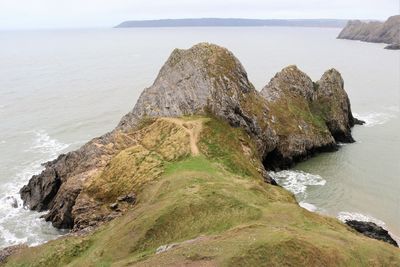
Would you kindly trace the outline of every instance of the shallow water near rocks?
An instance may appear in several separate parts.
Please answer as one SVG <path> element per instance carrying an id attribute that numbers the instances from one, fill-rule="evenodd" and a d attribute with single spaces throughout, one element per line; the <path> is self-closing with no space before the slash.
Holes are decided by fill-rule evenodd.
<path id="1" fill-rule="evenodd" d="M 301 205 L 308 209 L 341 218 L 351 217 L 377 220 L 400 237 L 400 137 L 399 105 L 400 97 L 400 51 L 383 50 L 384 44 L 374 44 L 335 39 L 340 29 L 271 27 L 247 28 L 231 28 L 100 29 L 94 30 L 68 30 L 0 32 L 0 247 L 26 242 L 32 246 L 64 234 L 39 218 L 41 214 L 24 209 L 17 193 L 33 174 L 41 171 L 40 163 L 54 158 L 59 154 L 75 149 L 92 138 L 111 130 L 118 123 L 119 119 L 133 107 L 142 90 L 153 82 L 160 68 L 174 48 L 187 48 L 199 42 L 206 41 L 225 46 L 233 52 L 243 64 L 256 88 L 260 89 L 280 70 L 287 65 L 296 64 L 316 81 L 328 68 L 335 67 L 342 73 L 354 112 L 359 118 L 367 121 L 366 126 L 356 126 L 353 132 L 357 143 L 343 145 L 338 152 L 322 154 L 297 166 L 292 170 L 276 174 L 278 181 L 296 194 Z"/>

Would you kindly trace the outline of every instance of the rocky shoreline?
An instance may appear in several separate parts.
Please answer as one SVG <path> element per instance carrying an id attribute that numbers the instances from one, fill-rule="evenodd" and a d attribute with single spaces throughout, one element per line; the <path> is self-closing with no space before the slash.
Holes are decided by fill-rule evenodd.
<path id="1" fill-rule="evenodd" d="M 374 21 L 368 22 L 364 22 L 357 20 L 350 20 L 340 33 L 337 38 L 340 39 L 358 40 L 368 42 L 379 43 L 383 43 L 390 44 L 384 48 L 394 50 L 400 49 L 400 15 L 396 15 L 389 18 L 384 22 Z"/>
<path id="2" fill-rule="evenodd" d="M 385 49 L 392 50 L 400 50 L 400 44 L 389 44 L 391 45 L 387 45 L 385 48 Z"/>
<path id="3" fill-rule="evenodd" d="M 387 230 L 386 230 L 380 226 L 372 222 L 367 222 L 352 220 L 347 220 L 345 223 L 352 228 L 366 236 L 370 238 L 371 238 L 383 241 L 392 245 L 396 247 L 399 247 L 397 243 L 390 235 Z"/>

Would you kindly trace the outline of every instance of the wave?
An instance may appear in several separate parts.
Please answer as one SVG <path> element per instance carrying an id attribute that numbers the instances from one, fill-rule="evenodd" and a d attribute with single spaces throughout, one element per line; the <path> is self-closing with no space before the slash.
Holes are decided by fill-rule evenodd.
<path id="1" fill-rule="evenodd" d="M 372 222 L 384 228 L 385 228 L 386 224 L 382 221 L 373 217 L 374 216 L 366 215 L 361 213 L 355 212 L 349 212 L 343 211 L 338 213 L 337 217 L 340 221 L 345 222 L 349 220 L 363 221 L 368 222 Z"/>
<path id="2" fill-rule="evenodd" d="M 0 248 L 21 243 L 26 243 L 29 245 L 37 245 L 59 236 L 64 233 L 51 226 L 51 223 L 46 222 L 39 217 L 44 213 L 33 212 L 25 208 L 19 194 L 20 188 L 27 183 L 32 176 L 40 173 L 43 169 L 42 163 L 53 159 L 70 145 L 62 143 L 57 140 L 50 137 L 43 129 L 39 131 L 33 131 L 33 138 L 31 146 L 26 150 L 34 152 L 39 157 L 22 167 L 18 170 L 11 182 L 1 185 L 0 190 Z"/>
<path id="3" fill-rule="evenodd" d="M 386 124 L 388 122 L 398 117 L 399 109 L 399 108 L 395 106 L 391 106 L 384 109 L 384 111 L 377 112 L 363 113 L 354 113 L 355 117 L 366 122 L 364 126 L 369 127 Z"/>
<path id="4" fill-rule="evenodd" d="M 344 223 L 348 220 L 352 220 L 368 222 L 372 222 L 388 231 L 391 237 L 399 244 L 400 244 L 400 237 L 394 234 L 389 230 L 384 222 L 370 215 L 368 215 L 356 212 L 351 212 L 343 211 L 338 213 L 337 218 Z"/>
<path id="5" fill-rule="evenodd" d="M 37 130 L 39 131 L 34 131 L 34 133 L 36 137 L 34 140 L 33 145 L 27 150 L 29 151 L 33 151 L 38 152 L 49 155 L 49 157 L 54 158 L 61 151 L 67 148 L 70 145 L 64 144 L 55 139 L 52 139 L 48 134 L 48 133 L 43 130 Z"/>
<path id="6" fill-rule="evenodd" d="M 312 186 L 322 186 L 326 184 L 326 180 L 324 180 L 321 176 L 308 173 L 302 171 L 288 170 L 276 172 L 270 172 L 271 177 L 277 181 L 277 183 L 294 194 L 298 197 L 302 197 L 303 199 L 306 197 L 306 193 L 307 187 Z"/>
<path id="7" fill-rule="evenodd" d="M 317 212 L 319 209 L 318 207 L 310 203 L 305 202 L 301 201 L 300 203 L 299 201 L 299 205 L 303 208 L 309 211 L 313 212 Z"/>

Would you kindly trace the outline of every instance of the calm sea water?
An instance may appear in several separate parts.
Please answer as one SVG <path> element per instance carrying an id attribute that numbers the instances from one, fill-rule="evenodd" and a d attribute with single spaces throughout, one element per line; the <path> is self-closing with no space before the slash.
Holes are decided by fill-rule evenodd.
<path id="1" fill-rule="evenodd" d="M 160 68 L 174 48 L 187 48 L 199 42 L 212 42 L 229 48 L 241 60 L 255 86 L 261 89 L 277 71 L 290 64 L 296 64 L 316 81 L 328 68 L 335 67 L 342 73 L 354 112 L 368 124 L 354 129 L 355 144 L 343 145 L 338 152 L 321 155 L 299 165 L 293 170 L 272 174 L 287 188 L 295 193 L 301 205 L 308 209 L 340 218 L 356 218 L 376 221 L 388 228 L 396 235 L 400 235 L 400 119 L 400 52 L 384 50 L 384 45 L 341 40 L 336 40 L 339 29 L 264 27 L 260 28 L 187 28 L 75 30 L 0 32 L 0 247 L 25 242 L 35 245 L 63 234 L 40 219 L 41 214 L 24 209 L 18 194 L 19 188 L 27 182 L 31 176 L 41 170 L 40 163 L 54 158 L 59 154 L 75 149 L 92 138 L 113 129 L 121 117 L 133 107 L 141 91 L 152 83 Z"/>

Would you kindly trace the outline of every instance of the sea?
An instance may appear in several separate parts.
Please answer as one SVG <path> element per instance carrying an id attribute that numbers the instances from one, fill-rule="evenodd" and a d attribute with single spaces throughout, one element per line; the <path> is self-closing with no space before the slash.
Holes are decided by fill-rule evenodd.
<path id="1" fill-rule="evenodd" d="M 400 51 L 384 50 L 384 44 L 377 44 L 335 39 L 341 29 L 335 28 L 266 27 L 217 27 L 205 28 L 190 28 L 65 29 L 61 30 L 0 31 L 0 248 L 21 243 L 25 243 L 34 246 L 58 237 L 66 232 L 55 229 L 41 218 L 43 214 L 25 209 L 19 195 L 19 190 L 31 177 L 43 170 L 42 163 L 55 158 L 60 154 L 76 149 L 91 139 L 113 129 L 123 115 L 132 109 L 142 90 L 152 84 L 159 70 L 174 48 L 188 48 L 199 42 L 211 42 L 228 48 L 239 58 L 256 88 L 260 91 L 276 73 L 286 66 L 294 64 L 317 81 L 326 70 L 334 67 L 342 73 L 355 117 L 366 121 L 365 126 L 356 126 L 353 131 L 356 144 L 341 144 L 338 152 L 321 154 L 288 170 L 270 173 L 280 184 L 295 194 L 301 206 L 309 210 L 343 220 L 350 219 L 373 221 L 387 229 L 395 236 L 400 236 Z"/>

